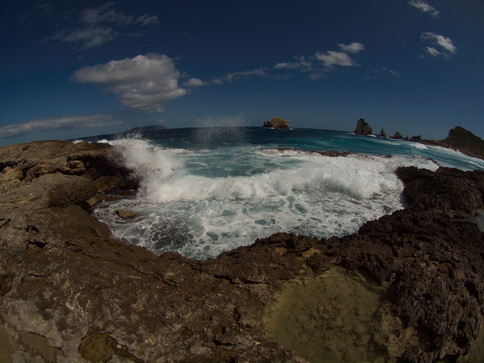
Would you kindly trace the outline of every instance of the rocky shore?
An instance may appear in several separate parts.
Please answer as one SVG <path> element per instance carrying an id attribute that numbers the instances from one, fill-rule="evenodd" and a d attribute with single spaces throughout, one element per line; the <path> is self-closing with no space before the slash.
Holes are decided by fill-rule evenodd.
<path id="1" fill-rule="evenodd" d="M 340 238 L 319 239 L 280 233 L 205 261 L 190 260 L 172 252 L 156 256 L 144 248 L 125 244 L 113 238 L 108 228 L 90 215 L 89 210 L 96 202 L 137 189 L 137 182 L 122 165 L 121 158 L 110 145 L 49 141 L 0 147 L 0 361 L 5 362 L 199 362 L 227 361 L 244 362 L 271 361 L 302 362 L 322 355 L 338 361 L 416 362 L 453 361 L 466 357 L 469 361 L 482 362 L 484 338 L 478 334 L 483 325 L 484 303 L 484 235 L 472 219 L 484 203 L 484 172 L 466 172 L 443 168 L 434 172 L 408 167 L 395 171 L 405 185 L 404 195 L 409 207 L 365 224 L 357 233 Z"/>

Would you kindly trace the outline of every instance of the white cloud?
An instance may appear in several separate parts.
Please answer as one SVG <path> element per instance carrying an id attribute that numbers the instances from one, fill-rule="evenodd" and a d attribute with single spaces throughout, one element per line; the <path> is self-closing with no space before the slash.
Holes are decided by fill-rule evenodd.
<path id="1" fill-rule="evenodd" d="M 354 60 L 347 54 L 343 52 L 331 51 L 327 51 L 324 53 L 316 53 L 316 59 L 323 62 L 326 68 L 331 68 L 336 65 L 339 66 L 354 66 L 355 64 Z"/>
<path id="2" fill-rule="evenodd" d="M 354 42 L 349 44 L 340 44 L 338 45 L 342 51 L 334 51 L 330 50 L 323 53 L 318 52 L 315 56 L 317 60 L 322 61 L 326 69 L 331 69 L 335 66 L 355 66 L 357 65 L 353 58 L 348 54 L 357 54 L 365 49 L 363 44 Z"/>
<path id="3" fill-rule="evenodd" d="M 185 82 L 184 81 L 184 86 L 191 88 L 195 88 L 200 87 L 206 85 L 206 82 L 203 81 L 197 78 L 192 78 Z"/>
<path id="4" fill-rule="evenodd" d="M 423 0 L 412 0 L 408 1 L 408 4 L 417 9 L 434 17 L 438 17 L 438 16 L 440 12 L 434 7 Z"/>
<path id="5" fill-rule="evenodd" d="M 0 138 L 7 138 L 49 130 L 70 129 L 89 128 L 122 124 L 123 122 L 115 118 L 111 115 L 102 115 L 97 114 L 93 115 L 78 115 L 65 117 L 49 118 L 40 119 L 31 121 L 5 125 L 0 127 Z"/>
<path id="6" fill-rule="evenodd" d="M 341 51 L 328 50 L 324 52 L 317 52 L 314 56 L 304 57 L 306 56 L 294 57 L 292 62 L 280 62 L 274 65 L 274 69 L 279 70 L 292 71 L 304 73 L 310 73 L 309 78 L 313 80 L 324 78 L 328 72 L 332 71 L 336 66 L 347 67 L 353 67 L 358 65 L 352 56 L 357 54 L 365 50 L 363 43 L 354 42 L 347 44 L 337 44 Z"/>
<path id="7" fill-rule="evenodd" d="M 441 54 L 438 50 L 433 47 L 426 47 L 425 49 L 426 53 L 427 53 L 432 56 L 441 56 Z"/>
<path id="8" fill-rule="evenodd" d="M 92 25 L 103 23 L 109 23 L 123 25 L 139 25 L 143 26 L 150 25 L 154 25 L 158 23 L 158 16 L 146 14 L 136 17 L 119 12 L 113 9 L 114 3 L 110 2 L 102 6 L 96 8 L 86 9 L 81 12 L 79 19 L 80 23 Z"/>
<path id="9" fill-rule="evenodd" d="M 256 76 L 263 77 L 267 75 L 266 73 L 266 69 L 264 68 L 259 68 L 247 71 L 229 73 L 222 77 L 213 79 L 211 83 L 219 84 L 223 84 L 229 82 L 231 82 L 238 79 L 247 77 Z"/>
<path id="10" fill-rule="evenodd" d="M 66 43 L 78 45 L 82 49 L 87 49 L 97 47 L 115 38 L 120 34 L 119 27 L 124 26 L 145 26 L 158 24 L 158 16 L 146 14 L 136 17 L 117 11 L 113 8 L 114 3 L 110 2 L 100 7 L 86 9 L 80 12 L 77 20 L 78 26 L 68 29 L 61 30 L 52 36 L 53 39 Z"/>
<path id="11" fill-rule="evenodd" d="M 338 44 L 338 45 L 342 50 L 343 52 L 352 54 L 356 54 L 364 50 L 365 49 L 363 44 L 356 42 L 351 43 L 346 45 L 344 44 Z"/>
<path id="12" fill-rule="evenodd" d="M 425 50 L 428 55 L 435 56 L 441 56 L 447 58 L 452 54 L 453 54 L 457 51 L 457 47 L 453 43 L 453 42 L 450 38 L 430 32 L 424 32 L 421 36 L 421 41 L 429 41 L 433 46 L 427 46 Z"/>
<path id="13" fill-rule="evenodd" d="M 54 39 L 64 42 L 71 43 L 75 43 L 82 44 L 81 48 L 84 49 L 93 48 L 101 45 L 115 38 L 117 34 L 112 28 L 98 27 L 88 27 L 86 28 L 80 28 L 72 30 L 66 31 L 61 31 L 54 35 Z"/>
<path id="14" fill-rule="evenodd" d="M 278 63 L 273 67 L 276 69 L 282 69 L 293 70 L 301 72 L 309 72 L 313 70 L 313 62 L 309 59 L 304 56 L 299 56 L 301 57 L 294 57 L 295 60 L 291 62 L 282 62 Z"/>
<path id="15" fill-rule="evenodd" d="M 385 77 L 388 78 L 395 78 L 400 79 L 402 78 L 400 74 L 396 71 L 385 67 L 380 67 L 375 69 L 374 70 L 374 74 L 366 77 L 368 79 Z"/>
<path id="16" fill-rule="evenodd" d="M 119 100 L 124 105 L 139 110 L 144 110 L 156 112 L 163 112 L 164 104 L 175 99 L 187 95 L 189 90 L 179 87 L 178 82 L 180 77 L 180 73 L 176 68 L 173 59 L 165 55 L 152 53 L 145 55 L 139 55 L 133 58 L 127 58 L 123 60 L 115 60 L 107 63 L 80 69 L 75 72 L 73 76 L 74 81 L 82 83 L 96 83 L 102 85 L 109 91 L 119 95 Z"/>

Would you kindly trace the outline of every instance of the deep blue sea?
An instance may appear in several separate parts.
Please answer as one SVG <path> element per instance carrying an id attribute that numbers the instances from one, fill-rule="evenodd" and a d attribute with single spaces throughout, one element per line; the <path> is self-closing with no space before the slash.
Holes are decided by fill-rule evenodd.
<path id="1" fill-rule="evenodd" d="M 266 237 L 277 232 L 290 232 L 318 237 L 340 236 L 356 232 L 363 223 L 404 207 L 402 196 L 403 184 L 393 173 L 397 167 L 410 165 L 435 170 L 440 166 L 448 166 L 466 170 L 484 170 L 484 161 L 448 149 L 386 138 L 360 136 L 345 132 L 311 129 L 278 130 L 255 127 L 209 127 L 203 128 L 167 129 L 143 133 L 104 136 L 88 139 L 93 142 L 108 142 L 118 148 L 126 158 L 126 163 L 142 180 L 142 185 L 136 196 L 118 201 L 100 203 L 94 212 L 97 218 L 106 223 L 117 237 L 128 243 L 144 246 L 158 254 L 167 251 L 174 251 L 191 258 L 204 259 L 215 257 L 222 252 L 253 243 L 257 237 Z M 307 151 L 343 151 L 357 153 L 344 157 L 329 157 Z M 138 211 L 136 218 L 123 220 L 114 213 L 119 209 Z"/>

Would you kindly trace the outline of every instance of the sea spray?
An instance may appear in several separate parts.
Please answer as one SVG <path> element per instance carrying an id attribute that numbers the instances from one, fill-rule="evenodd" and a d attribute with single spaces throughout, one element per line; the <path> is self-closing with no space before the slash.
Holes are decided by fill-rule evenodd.
<path id="1" fill-rule="evenodd" d="M 214 257 L 224 251 L 252 243 L 256 238 L 265 237 L 277 232 L 289 232 L 318 237 L 340 236 L 355 232 L 365 222 L 402 208 L 401 193 L 403 186 L 393 172 L 400 165 L 419 165 L 434 169 L 438 166 L 430 160 L 399 157 L 390 158 L 371 155 L 354 155 L 334 157 L 288 150 L 278 151 L 273 138 L 268 145 L 250 145 L 247 141 L 210 145 L 204 144 L 190 149 L 163 147 L 156 142 L 139 139 L 123 139 L 112 142 L 126 157 L 126 165 L 142 178 L 142 185 L 137 197 L 103 204 L 93 212 L 100 220 L 108 224 L 115 235 L 127 242 L 147 247 L 157 253 L 175 251 L 193 258 L 204 259 Z M 115 215 L 115 209 L 130 209 L 137 212 L 137 217 L 124 221 Z"/>

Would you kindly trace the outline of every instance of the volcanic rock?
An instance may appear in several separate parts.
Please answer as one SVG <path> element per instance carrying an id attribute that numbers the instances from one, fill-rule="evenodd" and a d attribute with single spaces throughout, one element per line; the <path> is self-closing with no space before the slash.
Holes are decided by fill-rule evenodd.
<path id="1" fill-rule="evenodd" d="M 110 145 L 57 142 L 41 142 L 0 147 L 0 334 L 1 358 L 6 361 L 118 361 L 122 362 L 191 361 L 272 361 L 301 362 L 315 353 L 297 348 L 311 346 L 301 341 L 290 347 L 267 327 L 284 326 L 289 318 L 305 326 L 312 320 L 321 325 L 315 350 L 333 346 L 333 339 L 340 339 L 335 359 L 406 361 L 412 362 L 455 361 L 466 356 L 476 344 L 484 312 L 484 235 L 470 219 L 476 208 L 483 208 L 484 172 L 466 172 L 443 168 L 435 172 L 413 168 L 399 168 L 396 173 L 406 185 L 404 195 L 409 207 L 363 225 L 357 233 L 344 237 L 323 239 L 279 233 L 205 261 L 191 260 L 174 253 L 155 255 L 144 248 L 123 243 L 112 236 L 108 228 L 89 214 L 90 205 L 114 192 L 136 187 L 137 182 L 121 164 L 122 159 Z M 287 296 L 295 288 L 313 299 L 312 305 L 301 305 L 290 314 L 279 314 Z M 372 296 L 370 310 L 351 291 L 343 295 L 343 285 L 331 290 L 333 279 Z M 327 294 L 313 294 L 314 282 L 324 282 Z M 353 315 L 364 324 L 345 326 Z M 352 336 L 341 344 L 345 333 Z"/>
<path id="2" fill-rule="evenodd" d="M 367 135 L 372 134 L 372 127 L 362 118 L 360 118 L 357 122 L 356 128 L 354 132 L 355 134 L 362 135 Z"/>
<path id="3" fill-rule="evenodd" d="M 264 121 L 263 127 L 266 128 L 284 129 L 288 130 L 291 129 L 288 121 L 284 119 L 277 117 L 265 122 Z"/>

